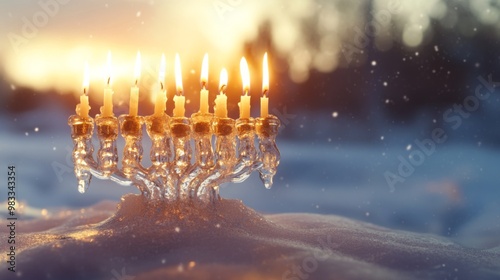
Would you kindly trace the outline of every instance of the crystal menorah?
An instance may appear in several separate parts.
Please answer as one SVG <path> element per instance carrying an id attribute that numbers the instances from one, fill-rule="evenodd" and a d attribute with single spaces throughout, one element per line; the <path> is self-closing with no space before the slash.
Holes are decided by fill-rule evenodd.
<path id="1" fill-rule="evenodd" d="M 72 115 L 68 120 L 74 145 L 73 154 L 74 170 L 78 183 L 78 189 L 82 194 L 87 189 L 93 176 L 102 179 L 109 179 L 121 185 L 135 185 L 143 195 L 152 200 L 172 201 L 194 199 L 213 202 L 219 199 L 219 185 L 228 182 L 242 182 L 248 178 L 253 171 L 258 171 L 266 188 L 270 188 L 280 159 L 280 155 L 275 141 L 280 123 L 279 119 L 273 115 L 263 118 L 246 118 L 234 119 L 217 117 L 209 113 L 195 113 L 190 117 L 171 117 L 164 113 L 160 115 L 142 116 L 123 115 L 119 117 L 98 115 L 94 118 Z M 142 125 L 146 125 L 146 131 L 151 140 L 150 158 L 152 163 L 150 167 L 144 167 L 141 162 L 143 154 L 142 139 Z M 118 165 L 119 160 L 116 142 L 119 132 L 125 141 L 120 169 Z M 97 126 L 97 134 L 100 144 L 96 161 L 94 157 L 94 148 L 92 141 L 94 125 Z"/>
<path id="2" fill-rule="evenodd" d="M 244 93 L 239 104 L 240 108 L 240 118 L 235 120 L 227 117 L 226 95 L 227 71 L 222 68 L 219 88 L 221 93 L 215 98 L 214 115 L 208 112 L 208 92 L 205 88 L 208 74 L 208 54 L 204 56 L 201 74 L 200 111 L 189 118 L 185 117 L 180 60 L 179 55 L 175 56 L 175 73 L 177 93 L 174 97 L 175 106 L 172 118 L 165 113 L 166 93 L 163 83 L 165 78 L 165 55 L 161 60 L 158 79 L 161 91 L 157 94 L 154 114 L 146 117 L 138 116 L 138 90 L 137 83 L 140 73 L 140 53 L 136 54 L 135 85 L 131 89 L 129 114 L 116 118 L 113 113 L 112 90 L 110 85 L 111 73 L 111 52 L 108 52 L 108 76 L 101 113 L 93 119 L 89 116 L 89 106 L 87 92 L 89 80 L 88 64 L 85 68 L 83 93 L 76 108 L 77 115 L 72 115 L 69 119 L 74 147 L 72 154 L 75 174 L 78 181 L 78 188 L 81 193 L 85 192 L 93 176 L 103 179 L 109 179 L 123 185 L 135 185 L 144 196 L 152 200 L 169 201 L 217 201 L 219 197 L 219 185 L 228 182 L 241 182 L 247 179 L 253 171 L 257 170 L 265 186 L 270 189 L 280 159 L 280 155 L 275 141 L 280 123 L 277 117 L 268 114 L 268 93 L 269 85 L 267 53 L 263 57 L 263 94 L 261 98 L 261 118 L 250 118 L 249 74 L 248 65 L 243 57 L 240 62 Z M 151 141 L 150 157 L 151 167 L 145 167 L 142 163 L 143 150 L 142 143 L 143 124 Z M 120 132 L 125 141 L 120 168 L 116 142 Z M 92 138 L 95 125 L 100 145 L 95 161 Z"/>

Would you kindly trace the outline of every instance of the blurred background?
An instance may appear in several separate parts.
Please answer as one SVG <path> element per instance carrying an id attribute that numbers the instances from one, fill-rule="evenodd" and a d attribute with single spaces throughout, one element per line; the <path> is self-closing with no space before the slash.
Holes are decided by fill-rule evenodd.
<path id="1" fill-rule="evenodd" d="M 89 62 L 91 117 L 100 111 L 107 53 L 111 50 L 115 116 L 127 113 L 136 52 L 141 50 L 140 115 L 151 115 L 153 110 L 151 93 L 156 84 L 161 53 L 167 57 L 167 113 L 172 113 L 175 88 L 173 65 L 175 52 L 181 57 L 188 116 L 199 109 L 200 69 L 204 53 L 210 53 L 209 78 L 210 102 L 216 98 L 220 69 L 225 66 L 229 70 L 228 107 L 230 117 L 237 118 L 241 85 L 238 60 L 244 55 L 249 62 L 251 79 L 252 115 L 258 117 L 263 54 L 268 51 L 270 68 L 270 112 L 280 118 L 282 127 L 278 140 L 282 158 L 273 188 L 266 191 L 255 173 L 245 183 L 223 185 L 222 197 L 241 199 L 247 205 L 263 213 L 300 212 L 335 214 L 392 228 L 447 236 L 467 246 L 484 247 L 500 244 L 500 189 L 498 185 L 500 158 L 500 90 L 500 0 L 436 0 L 420 1 L 386 0 L 359 1 L 337 0 L 249 1 L 245 0 L 165 1 L 20 0 L 0 2 L 0 153 L 2 168 L 15 164 L 17 170 L 17 197 L 29 210 L 25 217 L 36 216 L 40 209 L 88 207 L 102 200 L 118 201 L 123 194 L 138 191 L 106 181 L 94 180 L 85 196 L 78 193 L 71 160 L 72 143 L 67 118 L 74 113 L 82 87 L 84 63 Z M 149 151 L 149 138 L 144 137 L 145 158 Z M 6 201 L 6 190 L 1 190 L 0 201 Z M 1 172 L 2 182 L 6 182 L 6 172 Z"/>

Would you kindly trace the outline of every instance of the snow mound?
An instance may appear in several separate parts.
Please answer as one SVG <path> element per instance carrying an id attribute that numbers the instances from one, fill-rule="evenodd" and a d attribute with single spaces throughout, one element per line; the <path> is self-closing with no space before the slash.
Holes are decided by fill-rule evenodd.
<path id="1" fill-rule="evenodd" d="M 114 212 L 111 202 L 104 202 L 85 210 L 65 210 L 47 217 L 20 222 L 16 245 L 16 273 L 8 271 L 5 254 L 2 255 L 0 278 L 7 279 L 222 279 L 500 279 L 500 247 L 482 250 L 467 248 L 440 237 L 392 230 L 332 215 L 304 214 L 286 214 L 262 215 L 246 207 L 239 201 L 222 199 L 214 205 L 188 204 L 150 204 L 141 195 L 125 195 Z M 1 246 L 2 253 L 8 249 L 5 241 Z"/>

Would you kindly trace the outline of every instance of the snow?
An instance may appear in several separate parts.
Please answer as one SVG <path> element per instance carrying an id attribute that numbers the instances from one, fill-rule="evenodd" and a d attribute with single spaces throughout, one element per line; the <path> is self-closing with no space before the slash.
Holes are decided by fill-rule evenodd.
<path id="1" fill-rule="evenodd" d="M 240 201 L 223 199 L 215 205 L 189 205 L 183 204 L 155 205 L 147 204 L 143 197 L 136 195 L 126 195 L 113 215 L 112 202 L 102 202 L 83 212 L 78 210 L 67 210 L 46 218 L 20 222 L 20 226 L 26 229 L 20 236 L 17 279 L 109 279 L 116 273 L 137 279 L 372 279 L 497 279 L 500 269 L 499 247 L 486 250 L 465 248 L 446 239 L 431 235 L 397 231 L 333 215 L 303 214 L 284 214 L 262 215 L 243 205 Z M 0 276 L 4 280 L 9 274 L 3 261 Z"/>

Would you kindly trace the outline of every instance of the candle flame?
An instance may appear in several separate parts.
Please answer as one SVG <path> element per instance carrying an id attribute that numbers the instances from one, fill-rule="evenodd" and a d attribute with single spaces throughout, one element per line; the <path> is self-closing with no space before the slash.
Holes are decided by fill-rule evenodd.
<path id="1" fill-rule="evenodd" d="M 111 51 L 108 51 L 107 60 L 107 86 L 110 86 L 111 82 L 112 64 L 112 58 Z"/>
<path id="2" fill-rule="evenodd" d="M 162 54 L 161 59 L 158 77 L 160 78 L 158 78 L 160 85 L 160 86 L 163 91 L 164 86 L 163 83 L 165 79 L 166 69 L 166 61 L 165 56 L 166 55 Z"/>
<path id="3" fill-rule="evenodd" d="M 83 88 L 83 93 L 86 95 L 88 95 L 88 91 L 90 79 L 90 73 L 89 69 L 88 62 L 85 62 L 84 71 Z"/>
<path id="4" fill-rule="evenodd" d="M 263 62 L 263 75 L 262 90 L 262 94 L 265 96 L 267 96 L 269 91 L 269 73 L 268 64 L 267 51 L 264 55 Z"/>
<path id="5" fill-rule="evenodd" d="M 224 68 L 221 70 L 220 77 L 219 89 L 221 93 L 225 93 L 226 88 L 227 86 L 228 78 L 228 74 L 226 69 Z"/>
<path id="6" fill-rule="evenodd" d="M 181 69 L 180 58 L 178 53 L 176 53 L 175 60 L 175 76 L 177 92 L 178 95 L 182 95 L 183 90 L 182 79 L 182 73 Z"/>
<path id="7" fill-rule="evenodd" d="M 244 95 L 248 95 L 249 90 L 250 86 L 250 78 L 248 65 L 246 60 L 243 56 L 242 59 L 240 61 L 240 70 L 242 77 L 243 89 Z"/>
<path id="8" fill-rule="evenodd" d="M 205 86 L 208 80 L 208 56 L 207 52 L 204 56 L 202 64 L 201 74 L 200 81 L 203 88 L 205 88 Z"/>
<path id="9" fill-rule="evenodd" d="M 140 77 L 141 71 L 141 55 L 139 51 L 137 53 L 135 66 L 134 71 L 134 75 L 135 85 L 137 85 Z"/>

